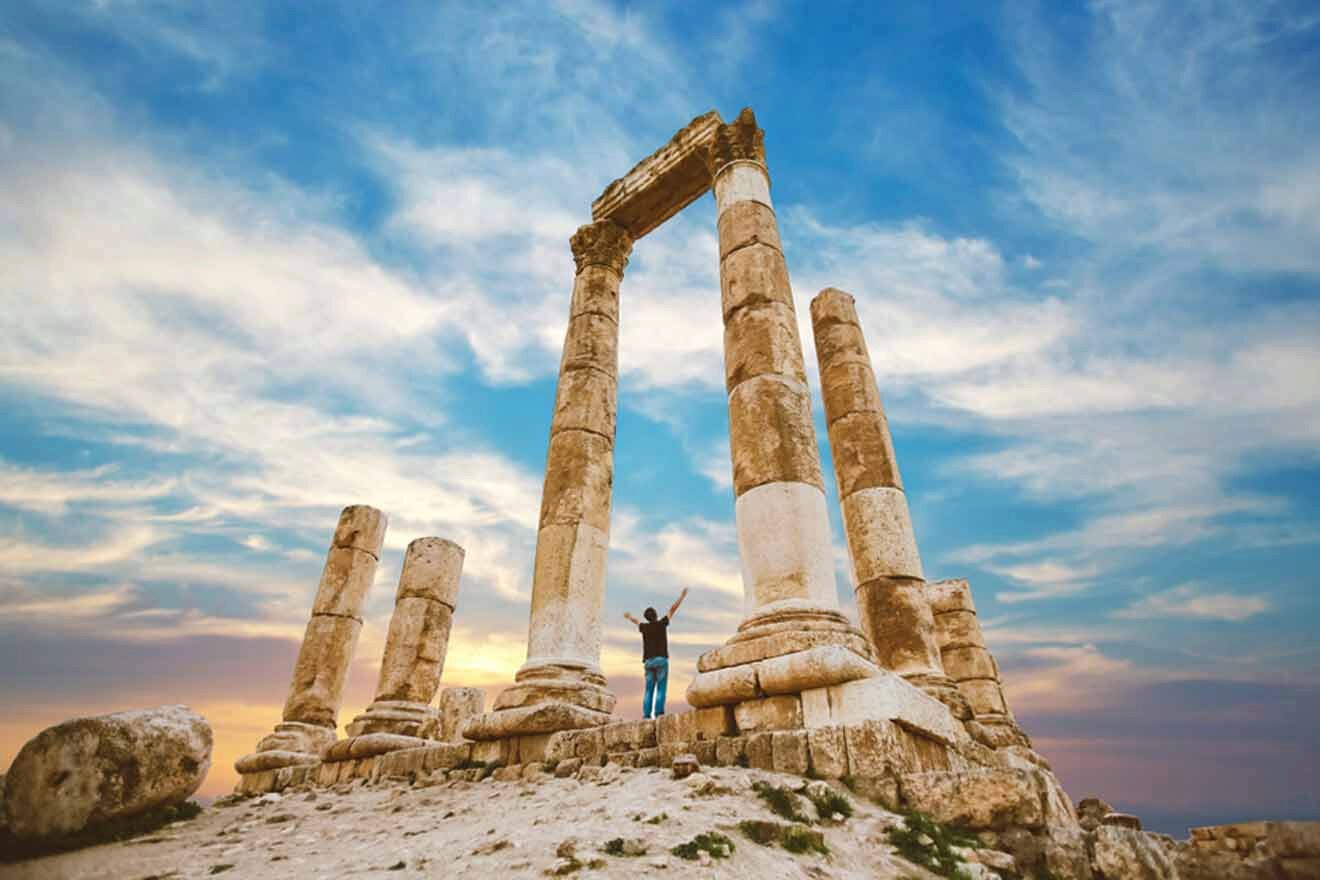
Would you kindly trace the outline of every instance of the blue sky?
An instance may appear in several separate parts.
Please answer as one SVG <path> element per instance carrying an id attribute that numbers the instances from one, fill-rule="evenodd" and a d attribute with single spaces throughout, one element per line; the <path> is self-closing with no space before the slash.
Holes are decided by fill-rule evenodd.
<path id="1" fill-rule="evenodd" d="M 468 552 L 446 682 L 499 687 L 522 660 L 541 472 L 573 270 L 567 240 L 603 187 L 699 113 L 754 107 L 762 128 L 800 318 L 817 290 L 835 285 L 855 294 L 887 406 L 928 576 L 969 576 L 1013 706 L 1076 797 L 1097 793 L 1172 832 L 1198 820 L 1317 816 L 1320 520 L 1320 17 L 1307 3 L 873 4 L 487 4 L 17 3 L 0 10 L 0 678 L 0 765 L 37 729 L 73 714 L 179 700 L 198 706 L 218 728 L 214 792 L 233 783 L 227 765 L 276 720 L 335 514 L 349 502 L 380 506 L 392 521 L 341 723 L 369 700 L 404 545 L 422 534 L 453 538 Z M 694 588 L 676 632 L 673 693 L 681 695 L 697 655 L 734 631 L 742 596 L 733 532 L 713 204 L 707 196 L 637 245 L 623 285 L 620 404 L 604 662 L 625 712 L 638 711 L 637 637 L 620 616 Z M 852 606 L 838 512 L 834 513 L 841 603 Z"/>

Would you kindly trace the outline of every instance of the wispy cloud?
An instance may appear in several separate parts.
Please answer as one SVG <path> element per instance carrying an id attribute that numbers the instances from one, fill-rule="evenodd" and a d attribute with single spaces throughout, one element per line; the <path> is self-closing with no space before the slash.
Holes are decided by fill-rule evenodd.
<path id="1" fill-rule="evenodd" d="M 1258 596 L 1209 591 L 1199 584 L 1187 583 L 1169 590 L 1146 596 L 1115 612 L 1112 616 L 1123 619 L 1180 618 L 1240 622 L 1265 612 L 1271 607 L 1267 600 Z"/>

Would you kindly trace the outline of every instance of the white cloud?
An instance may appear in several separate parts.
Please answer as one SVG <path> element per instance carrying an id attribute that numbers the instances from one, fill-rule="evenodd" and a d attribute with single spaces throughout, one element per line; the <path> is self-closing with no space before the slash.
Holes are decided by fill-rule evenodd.
<path id="1" fill-rule="evenodd" d="M 1268 611 L 1271 606 L 1268 600 L 1259 596 L 1208 591 L 1197 583 L 1187 583 L 1166 591 L 1147 596 L 1113 613 L 1114 617 L 1125 619 L 1181 618 L 1240 622 Z"/>
<path id="2" fill-rule="evenodd" d="M 83 470 L 49 471 L 16 467 L 0 461 L 0 504 L 50 515 L 64 513 L 72 504 L 120 504 L 146 501 L 168 495 L 176 489 L 177 481 L 169 478 L 161 479 L 126 480 L 114 478 L 117 468 L 113 464 Z"/>

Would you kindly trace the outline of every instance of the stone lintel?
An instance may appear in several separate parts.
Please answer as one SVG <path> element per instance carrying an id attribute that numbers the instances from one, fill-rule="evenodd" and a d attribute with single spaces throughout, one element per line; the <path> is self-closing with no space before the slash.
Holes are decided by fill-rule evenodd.
<path id="1" fill-rule="evenodd" d="M 675 134 L 671 140 L 620 178 L 610 183 L 592 205 L 592 220 L 612 220 L 627 230 L 634 240 L 639 239 L 702 195 L 710 188 L 712 180 L 706 159 L 706 154 L 723 122 L 717 111 L 713 110 L 696 118 Z"/>

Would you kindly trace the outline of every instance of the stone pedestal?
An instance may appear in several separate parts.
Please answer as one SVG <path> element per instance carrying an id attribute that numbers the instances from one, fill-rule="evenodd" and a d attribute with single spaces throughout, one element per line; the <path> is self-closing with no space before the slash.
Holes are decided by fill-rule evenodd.
<path id="1" fill-rule="evenodd" d="M 970 710 L 943 668 L 915 536 L 885 414 L 852 296 L 829 287 L 812 300 L 811 313 L 831 451 L 840 498 L 860 621 L 880 666 L 895 672 L 942 701 L 959 717 L 970 718 Z"/>
<path id="2" fill-rule="evenodd" d="M 479 688 L 467 687 L 450 687 L 441 691 L 439 700 L 440 728 L 438 737 L 441 741 L 453 743 L 463 741 L 462 730 L 468 721 L 482 714 L 485 702 L 485 691 Z"/>
<path id="3" fill-rule="evenodd" d="M 1030 746 L 1030 740 L 1017 724 L 1007 706 L 996 661 L 986 648 L 967 579 L 953 579 L 928 584 L 926 589 L 936 626 L 937 637 L 945 670 L 969 703 L 976 724 L 968 726 L 975 737 L 991 747 Z"/>
<path id="4" fill-rule="evenodd" d="M 744 619 L 728 645 L 703 656 L 686 699 L 695 706 L 727 704 L 765 693 L 759 665 L 769 659 L 803 651 L 801 660 L 791 665 L 805 676 L 800 687 L 822 687 L 876 674 L 866 642 L 838 609 L 825 495 L 793 299 L 772 205 L 761 130 L 748 109 L 737 120 L 716 130 L 709 152 L 718 217 L 725 362 L 736 522 L 745 594 Z"/>
<path id="5" fill-rule="evenodd" d="M 382 734 L 389 737 L 375 737 L 386 750 L 423 745 L 439 737 L 440 715 L 433 702 L 443 671 L 465 551 L 452 541 L 436 537 L 422 537 L 408 544 L 382 660 L 375 700 L 346 729 L 350 739 Z"/>
<path id="6" fill-rule="evenodd" d="M 362 610 L 367 592 L 373 580 L 388 520 L 380 510 L 358 504 L 343 509 L 329 550 L 305 635 L 296 662 L 281 724 L 258 743 L 256 752 L 239 759 L 234 766 L 241 773 L 269 771 L 282 767 L 317 762 L 322 751 L 335 742 L 338 711 L 346 678 L 362 625 Z"/>
<path id="7" fill-rule="evenodd" d="M 608 219 L 582 226 L 571 239 L 576 274 L 550 436 L 533 575 L 527 660 L 514 677 L 517 684 L 498 695 L 492 712 L 470 721 L 463 734 L 471 739 L 491 739 L 520 734 L 537 734 L 609 723 L 615 700 L 598 665 L 610 513 L 616 416 L 619 288 L 633 240 L 624 228 Z"/>

